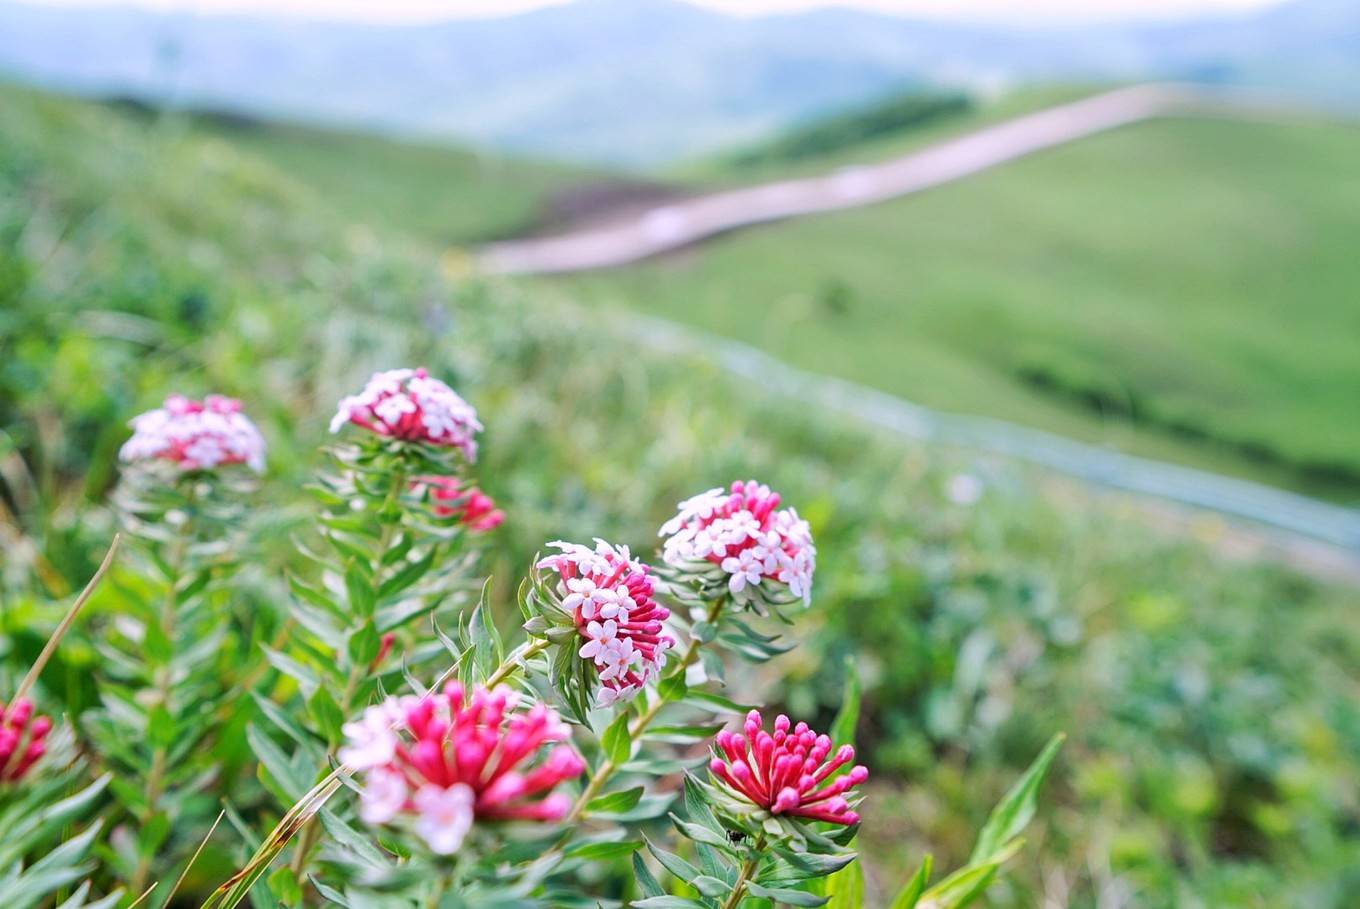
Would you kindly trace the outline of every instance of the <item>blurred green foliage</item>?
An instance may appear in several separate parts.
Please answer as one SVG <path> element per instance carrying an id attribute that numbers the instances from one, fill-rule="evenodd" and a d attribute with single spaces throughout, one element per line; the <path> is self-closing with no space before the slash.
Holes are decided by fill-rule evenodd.
<path id="1" fill-rule="evenodd" d="M 1136 905 L 1347 906 L 1360 883 L 1360 632 L 1355 595 L 1272 566 L 1232 563 L 1209 546 L 1157 530 L 1146 511 L 1026 469 L 957 451 L 910 446 L 735 381 L 706 359 L 653 354 L 611 325 L 616 318 L 543 292 L 440 274 L 437 253 L 400 236 L 347 227 L 280 169 L 222 140 L 152 129 L 125 114 L 7 89 L 0 108 L 0 525 L 4 538 L 0 656 L 12 671 L 27 664 L 54 615 L 46 600 L 84 582 L 112 531 L 104 503 L 126 419 L 175 391 L 237 394 L 270 440 L 270 470 L 249 528 L 255 557 L 236 608 L 265 616 L 284 602 L 280 569 L 296 556 L 287 536 L 310 514 L 299 485 L 316 469 L 330 407 L 377 368 L 424 363 L 475 402 L 486 424 L 480 477 L 510 517 L 490 539 L 495 601 L 507 616 L 514 583 L 544 540 L 593 532 L 648 552 L 657 526 L 681 497 L 730 479 L 756 476 L 776 487 L 812 522 L 820 553 L 814 608 L 795 627 L 801 647 L 747 679 L 793 711 L 827 724 L 840 701 L 847 655 L 865 686 L 858 736 L 874 772 L 862 835 L 869 905 L 883 905 L 928 850 L 942 868 L 962 865 L 988 809 L 1055 730 L 1068 732 L 1024 860 L 989 895 L 991 906 L 1108 905 L 1112 894 Z M 76 633 L 45 675 L 37 697 L 87 707 L 90 642 Z M 976 504 L 951 501 L 951 479 L 963 471 L 982 481 Z M 92 608 L 92 622 L 117 604 L 108 599 Z"/>

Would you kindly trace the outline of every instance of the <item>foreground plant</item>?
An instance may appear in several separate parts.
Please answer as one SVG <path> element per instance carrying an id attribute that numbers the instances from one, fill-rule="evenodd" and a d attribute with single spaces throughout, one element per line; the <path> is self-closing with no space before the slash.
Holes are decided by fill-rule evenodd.
<path id="1" fill-rule="evenodd" d="M 80 755 L 69 726 L 55 725 L 49 717 L 37 713 L 30 696 L 46 664 L 111 565 L 119 545 L 116 537 L 102 563 L 83 591 L 73 601 L 27 674 L 16 686 L 8 703 L 0 702 L 0 888 L 7 909 L 30 909 L 45 904 L 55 892 L 68 892 L 61 909 L 109 909 L 123 898 L 119 890 L 97 899 L 90 878 L 98 867 L 91 856 L 104 822 L 88 820 L 111 782 L 110 773 L 90 780 L 86 761 Z"/>
<path id="2" fill-rule="evenodd" d="M 111 841 L 114 869 L 138 893 L 188 855 L 217 812 L 197 797 L 218 770 L 214 747 L 225 693 L 243 655 L 234 653 L 229 584 L 246 556 L 244 532 L 246 504 L 265 465 L 265 442 L 236 400 L 213 394 L 200 401 L 172 394 L 163 405 L 132 420 L 133 435 L 119 452 L 127 467 L 113 498 L 121 523 L 132 539 L 130 565 L 118 576 L 113 597 L 117 618 L 104 627 L 99 644 L 104 708 L 82 718 L 103 763 L 118 774 L 120 784 L 111 789 L 125 813 Z"/>
<path id="3" fill-rule="evenodd" d="M 348 435 L 329 450 L 334 468 L 321 474 L 312 490 L 322 506 L 318 521 L 321 547 L 303 549 L 315 566 L 314 575 L 290 577 L 289 636 L 265 650 L 270 664 L 291 683 L 260 702 L 264 721 L 248 730 L 257 752 L 267 756 L 265 782 L 285 805 L 298 800 L 337 757 L 345 740 L 344 722 L 379 696 L 382 683 L 403 684 L 400 674 L 445 651 L 437 644 L 422 647 L 417 627 L 455 623 L 471 589 L 474 552 L 467 542 L 497 526 L 505 517 L 471 478 L 481 426 L 474 409 L 452 389 L 420 368 L 377 372 L 359 393 L 341 400 L 330 430 Z M 303 888 L 322 830 L 316 823 L 304 823 L 287 872 L 272 882 L 281 894 Z M 295 753 L 285 756 L 269 737 L 277 732 Z"/>

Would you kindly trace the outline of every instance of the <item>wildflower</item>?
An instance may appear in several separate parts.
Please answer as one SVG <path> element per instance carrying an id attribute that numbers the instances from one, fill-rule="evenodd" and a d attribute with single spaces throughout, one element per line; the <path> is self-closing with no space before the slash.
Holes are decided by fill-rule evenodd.
<path id="1" fill-rule="evenodd" d="M 25 699 L 19 699 L 7 706 L 0 701 L 0 783 L 15 782 L 22 778 L 29 770 L 46 752 L 46 738 L 52 727 L 51 719 L 41 716 L 34 717 L 32 703 Z"/>
<path id="2" fill-rule="evenodd" d="M 789 594 L 809 604 L 816 552 L 807 522 L 800 519 L 793 508 L 779 509 L 780 497 L 763 484 L 751 481 L 733 483 L 728 493 L 717 487 L 679 504 L 677 515 L 663 525 L 658 535 L 665 537 L 662 557 L 667 564 L 700 580 L 717 572 L 724 576 L 729 592 L 740 602 L 750 601 L 759 587 L 765 597 L 778 596 L 772 585 L 785 585 Z"/>
<path id="3" fill-rule="evenodd" d="M 142 414 L 132 420 L 133 435 L 120 449 L 120 458 L 125 461 L 165 460 L 177 464 L 184 470 L 208 470 L 232 464 L 244 464 L 257 472 L 263 472 L 265 465 L 265 442 L 254 423 L 243 414 L 239 400 L 218 395 L 209 395 L 202 402 L 179 395 L 170 395 L 162 407 Z"/>
<path id="4" fill-rule="evenodd" d="M 459 448 L 470 463 L 476 459 L 477 444 L 474 437 L 482 428 L 474 408 L 443 382 L 430 376 L 422 369 L 398 369 L 375 373 L 359 394 L 343 398 L 330 424 L 330 431 L 335 434 L 349 422 L 385 437 L 434 445 Z"/>
<path id="5" fill-rule="evenodd" d="M 480 533 L 489 531 L 503 523 L 505 516 L 503 511 L 496 508 L 493 500 L 476 486 L 463 487 L 459 478 L 449 476 L 422 476 L 414 479 L 411 484 L 412 488 L 418 491 L 428 490 L 430 498 L 436 503 L 432 510 L 437 517 L 445 518 L 454 517 L 471 532 Z"/>
<path id="6" fill-rule="evenodd" d="M 670 612 L 655 602 L 653 581 L 645 564 L 631 557 L 627 547 L 617 547 L 597 539 L 595 548 L 561 541 L 548 544 L 562 552 L 542 559 L 536 567 L 554 570 L 559 575 L 555 589 L 561 610 L 569 615 L 583 641 L 577 653 L 582 659 L 590 660 L 598 673 L 601 686 L 596 703 L 602 707 L 632 697 L 648 683 L 658 678 L 674 639 L 663 633 L 663 624 Z"/>
<path id="7" fill-rule="evenodd" d="M 977 476 L 965 473 L 953 475 L 949 480 L 946 489 L 947 495 L 951 502 L 960 506 L 970 506 L 979 502 L 984 490 L 983 483 Z"/>
<path id="8" fill-rule="evenodd" d="M 475 821 L 519 820 L 556 821 L 571 809 L 567 795 L 551 792 L 558 784 L 581 774 L 586 764 L 568 743 L 569 731 L 552 708 L 537 702 L 524 711 L 515 711 L 518 696 L 503 686 L 491 692 L 476 686 L 469 694 L 459 682 L 450 682 L 441 693 L 391 699 L 367 709 L 360 720 L 345 725 L 346 744 L 339 752 L 340 760 L 365 773 L 359 813 L 368 824 L 387 824 L 404 815 L 433 852 L 448 855 L 459 849 Z M 542 746 L 557 742 L 539 762 L 530 766 Z"/>
<path id="9" fill-rule="evenodd" d="M 858 764 L 847 773 L 828 783 L 828 778 L 844 765 L 854 761 L 853 746 L 843 744 L 831 757 L 832 742 L 828 736 L 815 734 L 802 721 L 790 730 L 790 719 L 784 715 L 777 716 L 773 735 L 764 731 L 761 714 L 753 709 L 745 718 L 744 735 L 725 730 L 718 733 L 710 766 L 711 773 L 741 798 L 774 814 L 845 825 L 857 824 L 860 816 L 851 809 L 852 788 L 867 780 L 868 769 Z"/>

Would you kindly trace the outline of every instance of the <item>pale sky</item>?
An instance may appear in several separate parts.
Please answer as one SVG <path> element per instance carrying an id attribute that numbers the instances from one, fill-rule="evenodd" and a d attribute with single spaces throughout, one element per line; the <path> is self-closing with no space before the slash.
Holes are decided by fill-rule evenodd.
<path id="1" fill-rule="evenodd" d="M 934 18 L 1007 21 L 1027 20 L 1035 18 L 1086 21 L 1135 18 L 1148 19 L 1180 17 L 1204 13 L 1244 11 L 1278 4 L 1282 0 L 685 0 L 691 3 L 737 14 L 749 15 L 835 5 Z M 236 12 L 267 13 L 386 22 L 414 22 L 456 18 L 505 15 L 534 8 L 573 2 L 569 0 L 28 0 L 54 6 L 134 5 L 157 9 L 190 12 Z"/>

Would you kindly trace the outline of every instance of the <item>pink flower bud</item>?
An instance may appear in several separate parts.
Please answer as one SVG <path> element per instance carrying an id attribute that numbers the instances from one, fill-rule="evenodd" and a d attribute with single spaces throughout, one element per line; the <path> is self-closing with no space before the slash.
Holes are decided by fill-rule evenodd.
<path id="1" fill-rule="evenodd" d="M 774 736 L 764 732 L 760 712 L 752 710 L 745 720 L 746 740 L 725 730 L 715 736 L 714 755 L 709 765 L 712 775 L 739 796 L 772 813 L 848 825 L 857 823 L 859 818 L 846 795 L 867 779 L 868 770 L 861 765 L 831 782 L 826 781 L 838 768 L 854 759 L 854 748 L 848 745 L 841 746 L 832 761 L 823 761 L 832 743 L 824 736 L 816 736 L 801 722 L 794 729 L 794 735 L 788 735 L 789 720 L 782 716 L 776 719 Z"/>

